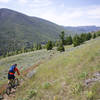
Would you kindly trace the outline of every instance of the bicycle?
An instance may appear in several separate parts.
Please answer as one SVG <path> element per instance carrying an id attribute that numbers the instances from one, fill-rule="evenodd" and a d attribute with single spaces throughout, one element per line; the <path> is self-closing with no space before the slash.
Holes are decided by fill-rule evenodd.
<path id="1" fill-rule="evenodd" d="M 9 95 L 11 94 L 11 90 L 14 88 L 16 89 L 18 85 L 19 87 L 19 82 L 18 78 L 13 79 L 15 80 L 12 79 L 10 80 L 7 86 L 6 90 L 6 94 Z"/>

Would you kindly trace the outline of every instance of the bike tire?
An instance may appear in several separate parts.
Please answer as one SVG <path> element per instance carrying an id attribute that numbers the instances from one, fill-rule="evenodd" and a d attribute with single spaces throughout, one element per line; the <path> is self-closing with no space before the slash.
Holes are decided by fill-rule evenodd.
<path id="1" fill-rule="evenodd" d="M 11 94 L 11 87 L 8 86 L 6 89 L 6 94 L 9 95 Z"/>
<path id="2" fill-rule="evenodd" d="M 15 81 L 15 85 L 16 87 L 19 86 L 19 81 L 16 77 Z"/>

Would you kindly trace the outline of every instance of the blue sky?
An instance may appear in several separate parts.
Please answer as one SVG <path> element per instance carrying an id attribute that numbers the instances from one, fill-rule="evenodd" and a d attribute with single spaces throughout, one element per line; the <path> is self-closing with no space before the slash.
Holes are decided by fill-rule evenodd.
<path id="1" fill-rule="evenodd" d="M 53 22 L 60 25 L 69 26 L 78 26 L 93 25 L 100 26 L 100 0 L 0 0 L 0 8 L 7 8 L 21 12 L 30 16 L 33 16 L 42 18 Z"/>

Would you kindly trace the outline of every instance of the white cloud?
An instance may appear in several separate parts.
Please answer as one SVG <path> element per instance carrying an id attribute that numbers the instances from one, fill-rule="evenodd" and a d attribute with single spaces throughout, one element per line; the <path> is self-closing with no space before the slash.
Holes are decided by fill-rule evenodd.
<path id="1" fill-rule="evenodd" d="M 89 8 L 88 7 L 87 13 L 88 17 L 92 19 L 100 19 L 100 6 L 93 6 Z"/>
<path id="2" fill-rule="evenodd" d="M 11 0 L 0 0 L 0 2 L 5 3 L 7 3 Z"/>
<path id="3" fill-rule="evenodd" d="M 52 1 L 48 0 L 34 0 L 30 2 L 29 6 L 35 8 L 39 8 L 41 11 L 41 7 L 46 7 L 52 4 Z"/>
<path id="4" fill-rule="evenodd" d="M 47 6 L 51 4 L 51 0 L 18 0 L 20 4 L 25 4 L 25 2 L 27 6 L 30 7 L 42 7 L 40 6 L 44 7 L 42 6 Z"/>
<path id="5" fill-rule="evenodd" d="M 92 25 L 94 24 L 96 25 L 100 25 L 99 21 L 97 20 L 100 20 L 100 5 L 97 6 L 97 5 L 86 6 L 82 7 L 71 8 L 68 6 L 66 6 L 66 4 L 62 2 L 61 4 L 57 3 L 55 3 L 55 0 L 14 0 L 14 1 L 12 0 L 13 2 L 13 6 L 16 2 L 17 6 L 15 9 L 17 9 L 17 11 L 20 11 L 30 16 L 34 16 L 38 17 L 51 21 L 60 25 L 69 25 L 67 26 L 72 25 L 72 26 L 81 25 L 90 25 L 88 24 Z M 0 0 L 0 2 L 6 2 L 11 1 L 11 0 Z M 6 6 L 5 4 L 4 6 Z"/>
<path id="6" fill-rule="evenodd" d="M 18 0 L 19 2 L 23 4 L 23 3 L 27 3 L 29 1 L 27 0 Z"/>
<path id="7" fill-rule="evenodd" d="M 26 13 L 27 12 L 28 15 L 33 16 L 39 17 L 53 22 L 60 25 L 72 26 L 83 25 L 99 25 L 100 27 L 100 24 L 98 20 L 100 20 L 100 7 L 99 5 L 97 6 L 98 5 L 94 6 L 89 6 L 73 8 L 66 7 L 64 4 L 53 6 L 53 1 L 51 0 L 29 0 L 31 1 L 27 1 L 26 5 L 22 5 L 25 7 L 26 11 L 26 12 L 25 11 L 25 10 L 23 12 Z M 26 8 L 28 8 L 27 10 Z"/>
<path id="8" fill-rule="evenodd" d="M 52 9 L 50 9 L 40 16 L 43 18 L 51 21 L 61 25 L 65 25 L 69 26 L 70 24 L 70 26 L 85 25 L 99 25 L 100 27 L 100 23 L 96 20 L 99 20 L 100 18 L 100 6 L 86 6 L 88 7 L 76 8 L 65 8 L 62 12 Z"/>

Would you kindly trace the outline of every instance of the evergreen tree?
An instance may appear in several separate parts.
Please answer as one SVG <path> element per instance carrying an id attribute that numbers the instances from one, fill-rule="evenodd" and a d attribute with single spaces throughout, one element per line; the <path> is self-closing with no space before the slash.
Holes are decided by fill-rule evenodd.
<path id="1" fill-rule="evenodd" d="M 69 36 L 67 36 L 65 42 L 66 45 L 71 45 L 72 43 L 72 39 L 71 35 Z"/>
<path id="2" fill-rule="evenodd" d="M 86 35 L 87 37 L 86 33 L 82 33 L 80 36 L 81 40 L 81 44 L 82 43 L 86 41 Z"/>
<path id="3" fill-rule="evenodd" d="M 23 47 L 22 46 L 21 53 L 24 53 L 25 52 L 25 48 Z"/>
<path id="4" fill-rule="evenodd" d="M 38 44 L 36 44 L 36 50 L 38 50 Z"/>
<path id="5" fill-rule="evenodd" d="M 38 50 L 41 50 L 42 48 L 41 44 L 38 44 Z"/>
<path id="6" fill-rule="evenodd" d="M 52 50 L 53 47 L 52 42 L 53 41 L 48 41 L 48 43 L 46 45 L 47 50 Z"/>
<path id="7" fill-rule="evenodd" d="M 18 50 L 16 50 L 16 54 L 18 54 Z"/>
<path id="8" fill-rule="evenodd" d="M 34 44 L 34 46 L 33 50 L 38 50 L 42 49 L 42 48 L 41 44 L 36 43 L 38 44 Z"/>
<path id="9" fill-rule="evenodd" d="M 59 45 L 59 41 L 56 41 L 55 46 L 58 47 Z"/>
<path id="10" fill-rule="evenodd" d="M 96 38 L 96 34 L 94 32 L 93 37 L 94 40 Z"/>
<path id="11" fill-rule="evenodd" d="M 88 33 L 86 39 L 86 40 L 90 40 L 92 37 L 91 33 Z"/>
<path id="12" fill-rule="evenodd" d="M 58 47 L 57 50 L 57 51 L 64 52 L 65 50 L 65 49 L 62 42 L 60 42 Z"/>
<path id="13" fill-rule="evenodd" d="M 56 43 L 57 42 L 52 42 L 53 47 L 55 47 Z"/>
<path id="14" fill-rule="evenodd" d="M 73 39 L 73 44 L 75 48 L 77 46 L 80 45 L 80 39 L 78 35 L 75 35 Z"/>
<path id="15" fill-rule="evenodd" d="M 65 45 L 65 34 L 63 30 L 61 33 L 61 35 L 59 35 L 59 36 L 61 40 L 63 45 Z"/>

